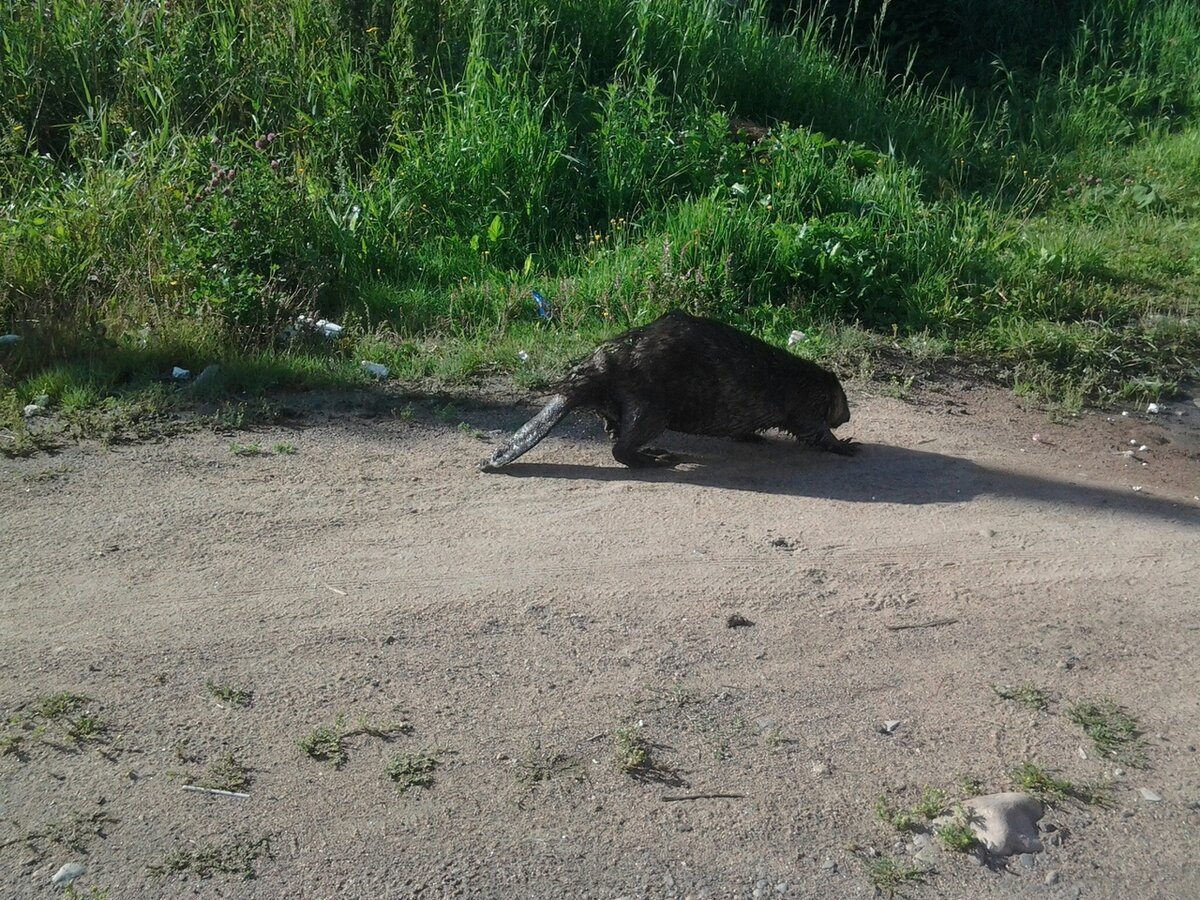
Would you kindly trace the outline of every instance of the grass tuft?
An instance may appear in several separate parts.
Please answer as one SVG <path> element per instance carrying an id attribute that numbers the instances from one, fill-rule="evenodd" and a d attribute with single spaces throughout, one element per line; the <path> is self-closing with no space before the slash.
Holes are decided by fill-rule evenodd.
<path id="1" fill-rule="evenodd" d="M 1121 763 L 1133 767 L 1145 767 L 1144 743 L 1140 738 L 1141 733 L 1136 719 L 1111 699 L 1102 699 L 1097 701 L 1082 701 L 1069 708 L 1067 712 L 1068 718 L 1083 729 L 1100 753 Z"/>
<path id="2" fill-rule="evenodd" d="M 396 754 L 389 759 L 385 772 L 401 793 L 413 787 L 429 787 L 433 782 L 433 774 L 439 764 L 438 758 L 430 753 L 422 752 L 404 752 Z"/>

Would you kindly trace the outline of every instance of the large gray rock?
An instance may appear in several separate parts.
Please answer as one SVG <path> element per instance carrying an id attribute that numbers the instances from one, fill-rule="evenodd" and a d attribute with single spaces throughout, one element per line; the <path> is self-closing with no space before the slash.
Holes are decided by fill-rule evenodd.
<path id="1" fill-rule="evenodd" d="M 1037 823 L 1045 814 L 1044 805 L 1033 796 L 1019 792 L 1006 792 L 972 798 L 962 804 L 967 816 L 967 823 L 980 843 L 994 856 L 1006 857 L 1015 854 L 1037 853 L 1043 850 Z M 935 823 L 950 822 L 954 817 L 947 816 Z"/>

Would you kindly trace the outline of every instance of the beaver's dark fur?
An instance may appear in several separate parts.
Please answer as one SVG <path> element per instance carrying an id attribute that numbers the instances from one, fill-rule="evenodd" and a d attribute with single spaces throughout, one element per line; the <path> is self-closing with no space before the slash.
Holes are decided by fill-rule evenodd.
<path id="1" fill-rule="evenodd" d="M 823 449 L 845 455 L 853 454 L 858 446 L 834 436 L 831 431 L 851 419 L 845 392 L 833 373 L 727 325 L 674 310 L 647 325 L 626 332 L 599 346 L 591 355 L 575 365 L 555 387 L 555 394 L 543 409 L 479 467 L 488 472 L 512 462 L 537 444 L 571 409 L 584 408 L 599 413 L 614 441 L 613 456 L 628 467 L 672 464 L 669 454 L 645 451 L 644 446 L 668 429 L 686 433 L 748 439 L 765 429 L 778 428 Z"/>

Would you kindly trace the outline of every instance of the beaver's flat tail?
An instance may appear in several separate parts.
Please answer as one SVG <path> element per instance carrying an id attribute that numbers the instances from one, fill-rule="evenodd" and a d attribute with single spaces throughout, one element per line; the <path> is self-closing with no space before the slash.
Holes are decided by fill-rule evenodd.
<path id="1" fill-rule="evenodd" d="M 500 448 L 488 459 L 479 463 L 479 470 L 486 472 L 494 471 L 520 457 L 543 439 L 551 431 L 553 427 L 567 415 L 574 406 L 565 395 L 559 394 L 553 397 L 540 412 L 526 423 Z"/>

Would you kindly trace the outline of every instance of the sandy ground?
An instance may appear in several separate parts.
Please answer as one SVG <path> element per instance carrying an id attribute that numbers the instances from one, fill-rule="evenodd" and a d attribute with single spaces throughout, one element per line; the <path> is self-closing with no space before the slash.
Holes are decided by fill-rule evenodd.
<path id="1" fill-rule="evenodd" d="M 949 855 L 910 897 L 1179 898 L 1200 896 L 1196 830 L 1200 822 L 1200 585 L 1200 407 L 1182 400 L 1164 415 L 1093 415 L 1058 423 L 1001 391 L 948 385 L 908 401 L 850 391 L 854 420 L 840 431 L 865 444 L 853 460 L 805 450 L 776 438 L 755 446 L 668 434 L 661 444 L 688 459 L 677 471 L 630 472 L 613 462 L 597 422 L 579 416 L 502 475 L 475 472 L 498 430 L 518 426 L 530 407 L 482 403 L 439 418 L 404 398 L 301 400 L 292 424 L 234 437 L 199 431 L 155 445 L 73 447 L 55 456 L 0 462 L 0 706 L 22 741 L 1 758 L 0 896 L 54 896 L 50 876 L 66 861 L 85 864 L 81 896 L 133 897 L 872 897 L 862 854 L 908 855 L 903 838 L 873 815 L 877 796 L 911 804 L 926 784 L 954 791 L 960 773 L 1005 790 L 1011 768 L 1029 760 L 1081 783 L 1113 778 L 1111 808 L 1061 802 L 1046 817 L 1062 838 L 1026 866 L 981 867 Z M 1121 768 L 1100 756 L 1065 712 L 1072 702 L 1110 696 L 1140 719 L 1148 768 Z M 109 730 L 82 744 L 34 713 L 38 700 L 64 690 L 85 696 Z M 341 716 L 347 729 L 407 720 L 409 734 L 350 736 L 341 768 L 306 757 L 296 742 Z M 254 876 L 155 871 L 176 852 L 223 849 L 256 850 Z M 250 767 L 249 798 L 202 795 L 182 788 L 224 752 Z M 384 773 L 391 756 L 425 750 L 439 760 L 431 785 L 401 792 Z M 651 753 L 646 769 L 627 775 L 615 765 L 614 731 L 636 724 Z M 1052 699 L 1041 713 L 998 698 L 991 686 L 1030 682 Z M 233 456 L 229 442 L 295 445 L 295 455 Z M 217 701 L 206 682 L 252 691 L 247 707 Z M 730 629 L 732 613 L 754 624 Z"/>

